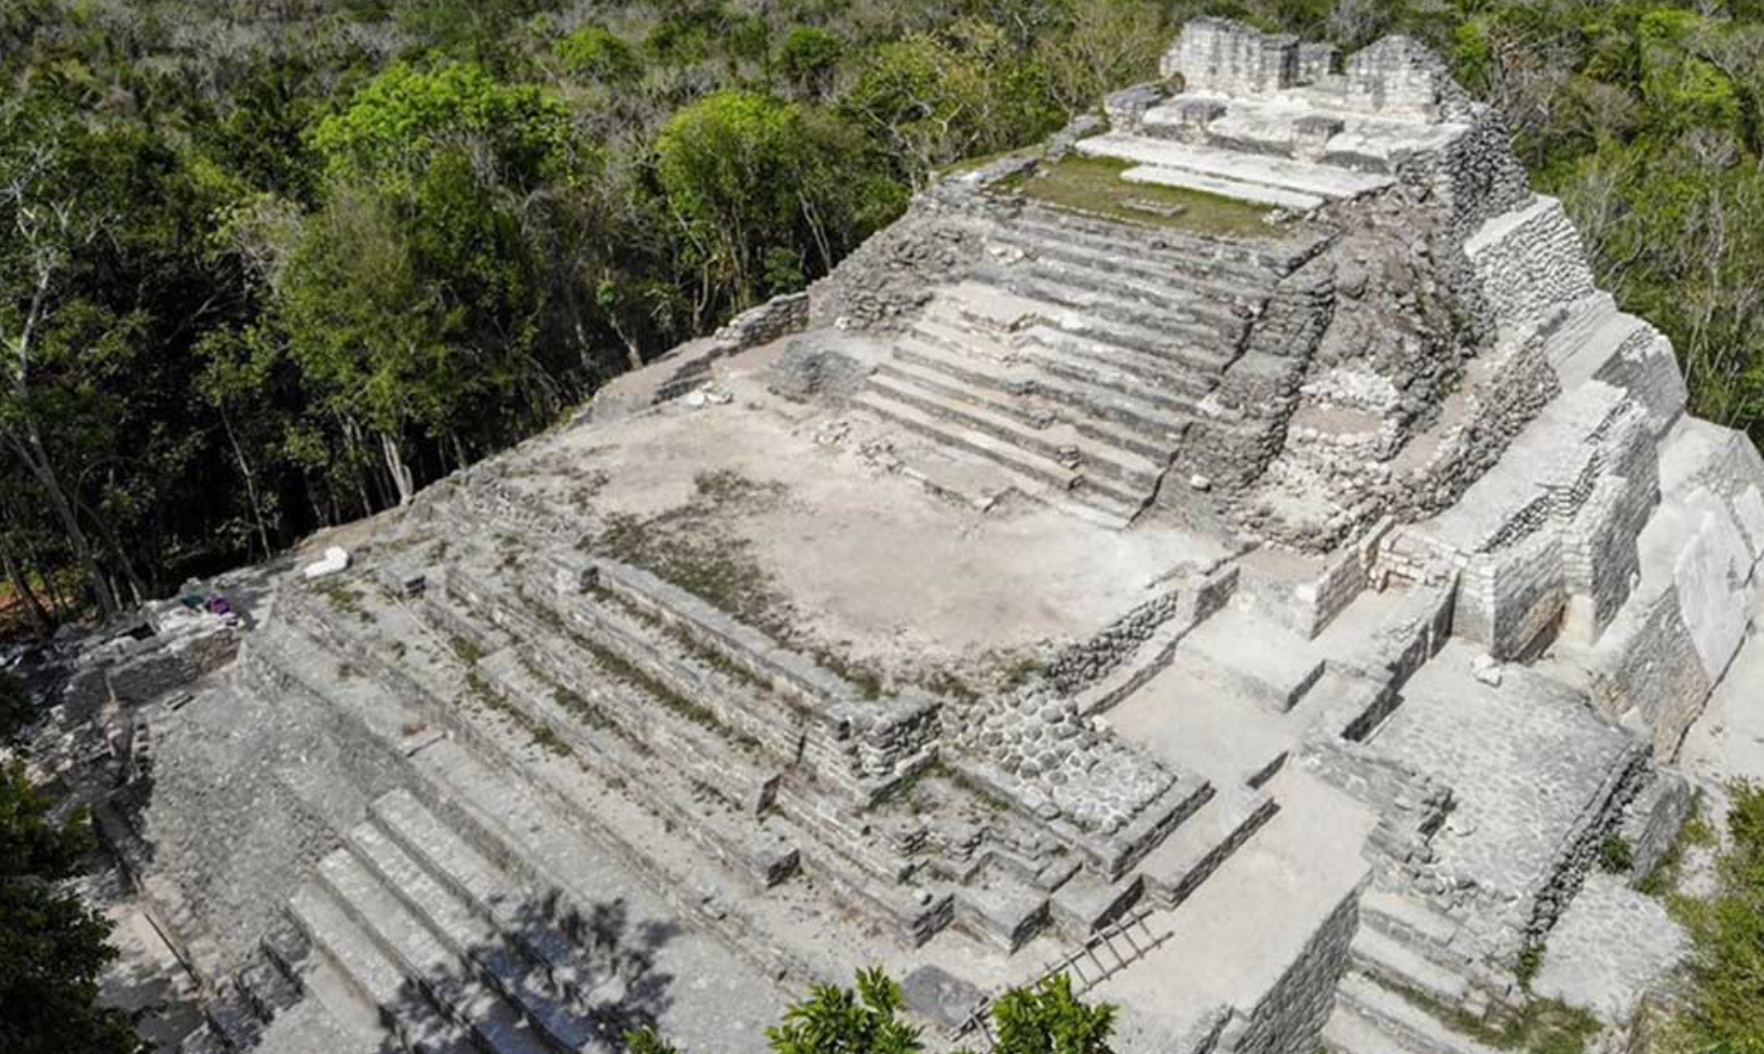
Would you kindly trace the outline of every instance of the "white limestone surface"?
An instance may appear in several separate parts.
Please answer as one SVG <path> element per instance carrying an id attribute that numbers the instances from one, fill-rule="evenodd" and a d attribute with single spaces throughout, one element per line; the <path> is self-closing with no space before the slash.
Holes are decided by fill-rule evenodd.
<path id="1" fill-rule="evenodd" d="M 1589 1010 L 1608 1024 L 1629 1021 L 1647 990 L 1665 978 L 1681 963 L 1689 950 L 1688 937 L 1659 900 L 1629 888 L 1621 877 L 1602 873 L 1591 874 L 1550 936 L 1543 962 L 1532 988 L 1537 994 Z"/>
<path id="2" fill-rule="evenodd" d="M 1114 158 L 1140 164 L 1335 199 L 1350 199 L 1392 185 L 1394 177 L 1365 173 L 1289 159 L 1129 135 L 1111 133 L 1080 141 L 1075 148 L 1086 156 Z"/>
<path id="3" fill-rule="evenodd" d="M 1712 492 L 1700 488 L 1685 499 L 1686 511 L 1694 510 L 1690 539 L 1677 556 L 1673 574 L 1685 623 L 1706 673 L 1713 680 L 1719 678 L 1745 638 L 1747 623 L 1746 602 L 1753 559 L 1733 519 Z"/>
<path id="4" fill-rule="evenodd" d="M 1258 204 L 1300 211 L 1308 211 L 1323 206 L 1325 199 L 1317 195 L 1179 170 L 1152 166 L 1137 166 L 1122 173 L 1121 177 L 1125 182 L 1171 187 L 1208 193 Z"/>

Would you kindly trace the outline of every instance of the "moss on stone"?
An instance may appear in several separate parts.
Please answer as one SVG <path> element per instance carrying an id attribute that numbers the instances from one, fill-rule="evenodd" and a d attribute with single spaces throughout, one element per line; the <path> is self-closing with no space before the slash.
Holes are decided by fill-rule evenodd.
<path id="1" fill-rule="evenodd" d="M 1280 230 L 1269 222 L 1273 209 L 1216 195 L 1177 188 L 1126 182 L 1121 174 L 1135 165 L 1114 159 L 1072 156 L 1042 167 L 1031 176 L 1001 182 L 998 187 L 1048 205 L 1147 226 L 1172 228 L 1210 235 L 1244 238 L 1272 236 Z"/>

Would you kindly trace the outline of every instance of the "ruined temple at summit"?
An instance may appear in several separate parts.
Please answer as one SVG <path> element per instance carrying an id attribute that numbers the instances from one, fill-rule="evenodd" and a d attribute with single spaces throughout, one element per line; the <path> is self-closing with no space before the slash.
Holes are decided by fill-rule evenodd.
<path id="1" fill-rule="evenodd" d="M 809 292 L 775 300 L 608 387 L 570 423 L 441 483 L 351 536 L 349 568 L 319 577 L 261 568 L 244 627 L 213 639 L 178 627 L 96 651 L 66 702 L 117 724 L 152 765 L 125 758 L 98 815 L 150 914 L 204 988 L 209 1021 L 187 1052 L 616 1051 L 624 1026 L 650 1022 L 691 1054 L 764 1050 L 763 1028 L 814 981 L 842 983 L 873 962 L 900 979 L 932 1049 L 985 1049 L 988 1000 L 1062 970 L 1090 1000 L 1118 1004 L 1122 1054 L 1481 1054 L 1452 1019 L 1502 1020 L 1542 994 L 1585 1003 L 1615 1028 L 1646 992 L 1647 977 L 1613 977 L 1589 997 L 1565 918 L 1622 919 L 1615 946 L 1646 939 L 1657 908 L 1637 894 L 1690 809 L 1678 746 L 1746 642 L 1764 546 L 1764 460 L 1744 436 L 1690 416 L 1672 346 L 1600 289 L 1562 204 L 1531 192 L 1498 115 L 1466 94 L 1424 47 L 1396 37 L 1351 54 L 1213 19 L 1187 24 L 1154 83 L 1120 93 L 1042 147 L 948 174 Z M 1599 846 L 1618 833 L 1635 849 L 1626 875 L 1594 873 Z"/>

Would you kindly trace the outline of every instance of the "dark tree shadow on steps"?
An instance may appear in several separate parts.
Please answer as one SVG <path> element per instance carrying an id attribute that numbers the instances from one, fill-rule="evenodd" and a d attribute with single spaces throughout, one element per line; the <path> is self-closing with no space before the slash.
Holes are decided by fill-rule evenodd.
<path id="1" fill-rule="evenodd" d="M 577 911 L 561 906 L 553 896 L 527 902 L 504 914 L 496 939 L 472 947 L 449 971 L 404 979 L 395 1007 L 381 1009 L 389 1027 L 405 1038 L 408 1048 L 427 1054 L 457 1054 L 444 1041 L 428 1046 L 419 1037 L 445 1035 L 442 1023 L 448 1019 L 467 1034 L 475 1022 L 444 1005 L 477 983 L 498 998 L 506 1010 L 524 1019 L 521 1029 L 539 1049 L 556 1049 L 530 1011 L 541 1007 L 589 1038 L 583 1051 L 620 1051 L 628 1031 L 657 1026 L 672 1004 L 673 975 L 657 967 L 657 953 L 683 931 L 676 922 L 634 918 L 622 897 L 594 903 Z M 518 985 L 526 994 L 526 1000 L 508 990 Z"/>

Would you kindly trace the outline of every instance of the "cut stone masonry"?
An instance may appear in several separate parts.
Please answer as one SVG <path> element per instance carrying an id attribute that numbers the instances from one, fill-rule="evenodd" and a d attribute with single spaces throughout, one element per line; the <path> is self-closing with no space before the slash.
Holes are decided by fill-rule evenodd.
<path id="1" fill-rule="evenodd" d="M 100 731 L 98 821 L 142 904 L 204 989 L 208 1021 L 185 1051 L 613 1051 L 625 1029 L 653 1023 L 685 1050 L 752 1050 L 792 996 L 877 961 L 899 977 L 937 1044 L 978 1007 L 1125 918 L 1154 939 L 1087 994 L 1119 1004 L 1123 1054 L 1483 1054 L 1452 1022 L 1520 1013 L 1529 962 L 1610 913 L 1631 911 L 1603 878 L 1579 901 L 1600 845 L 1619 833 L 1635 848 L 1633 884 L 1657 866 L 1689 809 L 1678 744 L 1749 639 L 1764 542 L 1764 460 L 1745 437 L 1690 416 L 1670 343 L 1601 292 L 1561 204 L 1530 193 L 1500 121 L 1414 42 L 1394 38 L 1351 55 L 1214 18 L 1190 22 L 1164 61 L 1165 81 L 1116 94 L 1047 149 L 947 177 L 807 293 L 778 299 L 607 387 L 574 421 L 431 487 L 406 509 L 341 532 L 350 566 L 317 581 L 263 568 L 236 627 L 194 623 L 92 648 L 58 706 Z"/>

